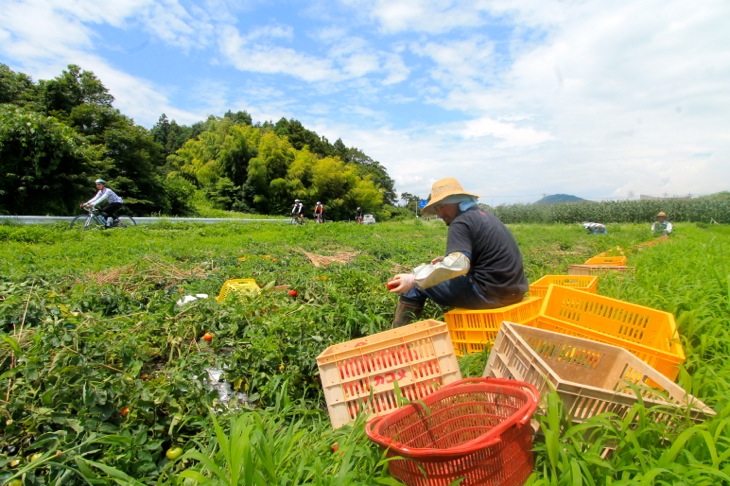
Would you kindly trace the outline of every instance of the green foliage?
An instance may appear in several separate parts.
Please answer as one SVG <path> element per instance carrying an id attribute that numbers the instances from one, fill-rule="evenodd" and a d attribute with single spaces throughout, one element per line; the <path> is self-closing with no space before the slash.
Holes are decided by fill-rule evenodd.
<path id="1" fill-rule="evenodd" d="M 72 129 L 53 118 L 12 105 L 0 105 L 0 210 L 16 214 L 69 214 L 81 198 L 81 186 L 85 180 L 84 176 L 90 165 L 81 137 Z"/>
<path id="2" fill-rule="evenodd" d="M 401 223 L 304 225 L 261 223 L 204 225 L 169 223 L 111 232 L 68 232 L 61 226 L 0 226 L 0 388 L 5 391 L 1 402 L 0 482 L 22 476 L 32 484 L 398 484 L 388 476 L 382 452 L 365 438 L 363 420 L 334 431 L 330 427 L 317 371 L 316 356 L 330 345 L 388 329 L 396 299 L 382 285 L 394 274 L 428 261 L 443 250 L 446 228 L 441 222 L 410 219 Z M 728 481 L 730 409 L 727 405 L 730 303 L 730 231 L 727 226 L 682 224 L 668 242 L 638 250 L 650 237 L 644 224 L 622 224 L 598 239 L 571 225 L 511 225 L 522 250 L 529 279 L 566 272 L 568 265 L 621 245 L 635 271 L 599 277 L 600 294 L 675 313 L 687 359 L 677 383 L 717 411 L 719 416 L 698 426 L 677 415 L 678 428 L 653 422 L 640 403 L 625 420 L 606 413 L 578 425 L 571 424 L 556 394 L 546 395 L 547 414 L 537 416 L 542 432 L 535 440 L 536 468 L 529 484 L 722 484 Z M 225 280 L 233 278 L 254 278 L 263 289 L 258 295 L 214 301 Z M 243 399 L 226 401 L 207 380 L 209 369 L 224 370 L 224 381 Z M 480 376 L 489 355 L 486 351 L 459 359 L 463 376 Z M 441 319 L 446 309 L 428 304 L 423 317 Z M 202 293 L 212 296 L 180 306 L 174 304 L 180 297 Z M 179 445 L 186 452 L 170 461 L 164 452 Z M 209 343 L 200 337 L 208 331 L 215 337 Z"/>

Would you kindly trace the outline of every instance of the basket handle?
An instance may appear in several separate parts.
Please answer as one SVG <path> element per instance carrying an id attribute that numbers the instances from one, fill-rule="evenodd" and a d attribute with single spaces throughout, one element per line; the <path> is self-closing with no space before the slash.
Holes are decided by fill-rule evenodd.
<path id="1" fill-rule="evenodd" d="M 516 380 L 501 378 L 493 378 L 473 377 L 471 378 L 466 378 L 450 383 L 442 388 L 446 388 L 471 383 L 475 384 L 486 383 L 505 386 L 514 388 L 517 387 L 526 391 L 532 396 L 532 400 L 530 400 L 525 415 L 518 420 L 521 426 L 530 421 L 532 416 L 536 410 L 540 397 L 538 389 L 532 384 L 525 382 Z"/>

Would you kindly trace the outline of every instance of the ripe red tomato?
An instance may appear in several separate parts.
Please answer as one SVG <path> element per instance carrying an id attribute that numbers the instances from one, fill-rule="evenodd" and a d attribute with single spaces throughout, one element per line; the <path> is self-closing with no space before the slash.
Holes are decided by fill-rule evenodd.
<path id="1" fill-rule="evenodd" d="M 203 340 L 211 342 L 213 338 L 213 334 L 206 332 L 203 336 Z"/>
<path id="2" fill-rule="evenodd" d="M 332 450 L 335 454 L 338 451 L 339 447 L 338 443 L 334 443 L 332 446 Z"/>
<path id="3" fill-rule="evenodd" d="M 292 289 L 293 290 L 289 290 L 288 293 L 289 296 L 295 297 L 299 294 L 298 293 L 297 291 Z"/>
<path id="4" fill-rule="evenodd" d="M 398 285 L 398 283 L 394 281 L 388 281 L 386 285 L 389 291 L 397 287 Z"/>
<path id="5" fill-rule="evenodd" d="M 128 414 L 130 410 L 129 407 L 123 407 L 120 412 L 120 414 L 123 418 L 124 417 Z"/>

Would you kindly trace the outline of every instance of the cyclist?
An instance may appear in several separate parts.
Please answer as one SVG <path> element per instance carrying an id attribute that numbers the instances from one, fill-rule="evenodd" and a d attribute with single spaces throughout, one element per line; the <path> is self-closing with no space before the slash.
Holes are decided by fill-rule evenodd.
<path id="1" fill-rule="evenodd" d="M 361 208 L 359 207 L 357 207 L 356 214 L 356 222 L 359 224 L 361 224 L 363 220 L 363 212 Z"/>
<path id="2" fill-rule="evenodd" d="M 314 211 L 314 218 L 317 223 L 322 223 L 324 222 L 323 218 L 323 214 L 324 210 L 322 203 L 318 201 L 316 204 Z"/>
<path id="3" fill-rule="evenodd" d="M 117 212 L 123 205 L 123 200 L 113 191 L 106 186 L 106 181 L 102 179 L 97 179 L 95 182 L 97 192 L 93 198 L 86 202 L 81 204 L 80 207 L 95 207 L 99 204 L 108 200 L 108 204 L 101 210 L 101 214 L 104 218 L 106 227 L 108 228 L 112 226 L 115 221 Z"/>
<path id="4" fill-rule="evenodd" d="M 297 222 L 301 224 L 304 222 L 304 214 L 303 203 L 299 199 L 295 199 L 293 206 L 291 211 L 292 219 L 297 218 Z"/>

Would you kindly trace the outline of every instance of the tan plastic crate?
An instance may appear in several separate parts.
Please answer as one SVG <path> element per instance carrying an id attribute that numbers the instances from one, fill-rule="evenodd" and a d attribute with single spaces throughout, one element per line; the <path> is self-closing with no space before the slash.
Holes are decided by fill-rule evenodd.
<path id="1" fill-rule="evenodd" d="M 562 400 L 566 411 L 576 424 L 600 413 L 613 412 L 623 419 L 637 402 L 640 394 L 647 408 L 658 407 L 649 412 L 655 421 L 672 421 L 675 414 L 682 414 L 699 423 L 715 415 L 715 411 L 626 350 L 612 345 L 513 323 L 504 322 L 489 357 L 483 376 L 518 380 L 527 382 L 537 387 L 543 400 L 542 410 L 545 406 L 545 396 L 554 388 Z"/>
<path id="2" fill-rule="evenodd" d="M 580 264 L 571 264 L 568 268 L 568 275 L 598 275 L 609 272 L 615 272 L 624 273 L 628 270 L 628 266 L 620 265 Z"/>
<path id="3" fill-rule="evenodd" d="M 597 293 L 598 287 L 598 276 L 590 275 L 545 275 L 530 285 L 530 295 L 544 297 L 547 293 L 548 287 L 552 284 L 576 288 L 593 293 Z"/>
<path id="4" fill-rule="evenodd" d="M 333 428 L 338 428 L 354 420 L 362 413 L 367 413 L 369 418 L 385 415 L 398 408 L 395 391 L 396 380 L 402 394 L 410 400 L 419 400 L 446 385 L 462 378 L 446 324 L 435 320 L 425 320 L 380 333 L 331 346 L 317 357 L 317 362 L 328 410 Z"/>
<path id="5" fill-rule="evenodd" d="M 493 344 L 502 322 L 506 320 L 521 323 L 528 323 L 537 318 L 541 307 L 542 297 L 536 296 L 528 296 L 523 301 L 509 306 L 493 309 L 477 310 L 455 309 L 445 313 L 444 318 L 449 330 L 456 354 L 460 356 L 483 351 Z"/>

